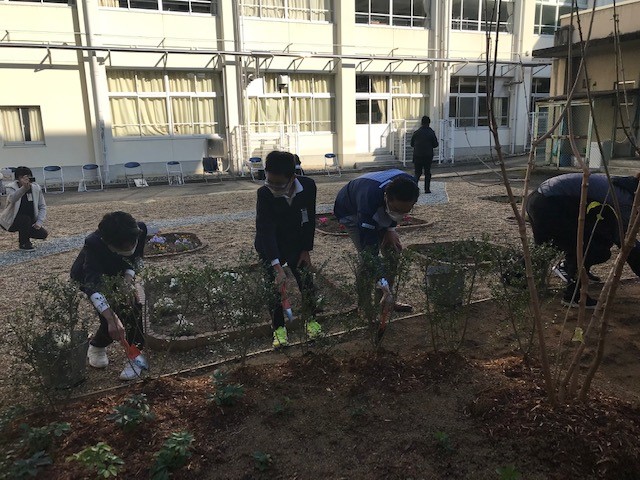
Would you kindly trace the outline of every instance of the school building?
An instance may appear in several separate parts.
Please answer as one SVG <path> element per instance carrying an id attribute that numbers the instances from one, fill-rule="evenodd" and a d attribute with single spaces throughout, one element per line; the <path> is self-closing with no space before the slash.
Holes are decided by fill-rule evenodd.
<path id="1" fill-rule="evenodd" d="M 167 161 L 180 161 L 186 175 L 201 172 L 203 156 L 219 156 L 223 170 L 240 175 L 249 157 L 264 157 L 271 149 L 285 149 L 300 154 L 305 170 L 323 169 L 326 153 L 335 153 L 342 168 L 408 163 L 412 159 L 408 139 L 424 114 L 429 115 L 440 139 L 439 162 L 486 155 L 492 151 L 485 101 L 487 29 L 501 31 L 487 45 L 498 52 L 494 107 L 498 117 L 502 146 L 507 153 L 520 154 L 528 149 L 535 100 L 550 95 L 551 59 L 532 57 L 533 51 L 552 47 L 561 16 L 570 11 L 571 0 L 42 0 L 0 0 L 0 167 L 28 165 L 39 178 L 45 165 L 61 165 L 66 181 L 78 181 L 83 164 L 98 164 L 107 183 L 122 179 L 126 162 L 140 162 L 147 177 L 164 175 Z M 578 7 L 589 8 L 589 0 L 583 0 Z"/>

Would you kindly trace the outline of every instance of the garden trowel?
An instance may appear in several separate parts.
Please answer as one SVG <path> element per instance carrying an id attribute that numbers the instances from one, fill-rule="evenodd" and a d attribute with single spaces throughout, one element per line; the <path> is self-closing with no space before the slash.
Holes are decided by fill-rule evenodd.
<path id="1" fill-rule="evenodd" d="M 128 359 L 131 360 L 135 360 L 140 354 L 141 356 L 141 352 L 138 347 L 134 344 L 129 344 L 125 338 L 121 338 L 121 343 L 125 349 L 126 354 Z"/>

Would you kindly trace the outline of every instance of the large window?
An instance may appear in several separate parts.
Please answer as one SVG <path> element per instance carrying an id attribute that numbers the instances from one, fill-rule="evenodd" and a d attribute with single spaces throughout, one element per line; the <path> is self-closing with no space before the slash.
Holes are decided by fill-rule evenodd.
<path id="1" fill-rule="evenodd" d="M 428 12 L 425 12 L 425 5 L 430 3 L 423 0 L 356 0 L 355 5 L 356 12 L 355 17 L 356 23 L 367 24 L 400 26 L 424 28 L 429 25 L 427 24 Z"/>
<path id="2" fill-rule="evenodd" d="M 428 76 L 406 76 L 356 75 L 356 124 L 384 124 L 389 123 L 389 119 L 398 120 L 405 120 L 421 118 L 426 112 L 428 96 Z"/>
<path id="3" fill-rule="evenodd" d="M 487 92 L 486 79 L 482 77 L 452 77 L 451 82 L 449 106 L 449 117 L 455 119 L 455 127 L 468 128 L 483 127 L 489 125 L 487 105 Z M 502 79 L 495 79 L 496 89 L 494 94 L 493 109 L 498 127 L 508 127 L 509 121 L 509 100 L 508 91 L 504 86 Z"/>
<path id="4" fill-rule="evenodd" d="M 162 136 L 201 135 L 213 133 L 221 133 L 222 105 L 222 89 L 219 75 L 208 72 L 108 70 L 107 75 L 112 117 L 112 134 L 117 137 L 136 136 Z"/>
<path id="5" fill-rule="evenodd" d="M 513 10 L 513 3 L 507 0 L 500 1 L 498 0 L 453 0 L 452 7 L 452 15 L 451 28 L 455 30 L 476 31 L 496 31 L 496 21 L 500 32 L 506 32 L 510 30 L 509 26 Z"/>
<path id="6" fill-rule="evenodd" d="M 300 132 L 334 132 L 334 81 L 332 75 L 320 74 L 290 74 L 287 87 L 282 87 L 277 74 L 268 74 L 263 78 L 264 86 L 264 94 L 256 96 L 249 97 L 250 111 L 250 126 L 252 131 L 260 133 L 277 132 L 282 124 L 297 124 Z"/>
<path id="7" fill-rule="evenodd" d="M 26 3 L 53 3 L 64 4 L 68 4 L 69 0 L 9 0 L 12 1 Z"/>
<path id="8" fill-rule="evenodd" d="M 571 2 L 561 2 L 565 4 L 559 4 L 555 1 L 546 1 L 538 0 L 536 3 L 535 17 L 534 22 L 534 34 L 553 35 L 559 26 L 559 18 L 560 16 L 571 12 Z"/>
<path id="9" fill-rule="evenodd" d="M 331 22 L 332 3 L 331 0 L 241 0 L 242 15 L 265 18 L 271 18 Z"/>
<path id="10" fill-rule="evenodd" d="M 535 112 L 535 102 L 539 99 L 548 98 L 550 93 L 550 78 L 540 77 L 535 77 L 532 79 L 531 92 L 531 97 L 530 112 Z"/>
<path id="11" fill-rule="evenodd" d="M 130 9 L 158 10 L 165 11 L 190 13 L 213 14 L 217 13 L 217 0 L 99 0 L 102 7 L 106 7 Z"/>
<path id="12" fill-rule="evenodd" d="M 40 107 L 36 106 L 2 106 L 0 109 L 0 126 L 2 129 L 2 136 L 5 145 L 27 145 L 44 144 L 44 137 Z"/>

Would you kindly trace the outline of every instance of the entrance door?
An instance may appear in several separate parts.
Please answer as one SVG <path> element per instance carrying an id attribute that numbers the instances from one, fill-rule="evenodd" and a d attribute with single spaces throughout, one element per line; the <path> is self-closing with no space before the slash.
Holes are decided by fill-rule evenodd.
<path id="1" fill-rule="evenodd" d="M 357 153 L 375 153 L 388 152 L 386 135 L 388 135 L 389 117 L 389 102 L 388 98 L 375 98 L 367 97 L 363 98 L 358 96 L 356 98 L 356 145 Z"/>

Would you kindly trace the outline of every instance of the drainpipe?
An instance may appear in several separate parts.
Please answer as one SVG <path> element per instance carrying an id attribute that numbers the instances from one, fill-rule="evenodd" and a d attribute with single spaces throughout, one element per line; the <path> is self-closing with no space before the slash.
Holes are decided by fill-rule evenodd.
<path id="1" fill-rule="evenodd" d="M 101 164 L 105 183 L 110 183 L 110 176 L 108 159 L 105 140 L 105 124 L 103 110 L 101 106 L 99 89 L 102 85 L 99 74 L 100 68 L 98 64 L 97 55 L 97 51 L 88 51 L 89 61 L 89 67 L 91 79 L 91 90 L 94 109 L 95 120 L 94 135 L 94 152 L 96 163 Z M 95 10 L 92 0 L 82 0 L 83 15 L 86 38 L 85 43 L 89 48 L 95 45 L 92 26 L 92 17 Z"/>

